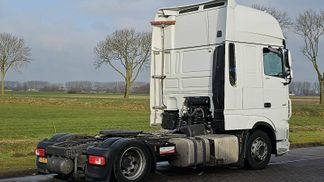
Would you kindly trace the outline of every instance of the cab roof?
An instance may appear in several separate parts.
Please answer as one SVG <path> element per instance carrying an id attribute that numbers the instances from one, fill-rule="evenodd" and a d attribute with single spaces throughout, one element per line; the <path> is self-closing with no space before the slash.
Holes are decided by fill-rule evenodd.
<path id="1" fill-rule="evenodd" d="M 188 13 L 195 12 L 202 12 L 209 9 L 205 8 L 210 5 L 212 7 L 213 3 L 215 5 L 223 6 L 227 8 L 227 17 L 223 17 L 226 21 L 226 34 L 227 40 L 234 40 L 246 42 L 261 42 L 261 41 L 268 42 L 265 40 L 275 39 L 279 40 L 274 42 L 280 42 L 284 37 L 280 26 L 277 20 L 271 15 L 263 11 L 248 7 L 236 4 L 236 0 L 214 0 L 201 3 L 181 6 L 173 7 L 161 8 L 158 12 L 159 15 L 166 16 L 177 16 Z"/>

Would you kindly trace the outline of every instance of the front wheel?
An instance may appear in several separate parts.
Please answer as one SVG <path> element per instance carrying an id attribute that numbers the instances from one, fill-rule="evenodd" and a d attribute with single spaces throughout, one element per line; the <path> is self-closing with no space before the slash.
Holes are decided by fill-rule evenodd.
<path id="1" fill-rule="evenodd" d="M 114 170 L 116 180 L 120 182 L 135 182 L 142 181 L 148 174 L 150 170 L 151 166 L 150 157 L 149 153 L 145 147 L 141 145 L 136 143 L 132 143 L 123 148 L 120 152 L 117 160 L 115 161 Z"/>
<path id="2" fill-rule="evenodd" d="M 246 166 L 250 169 L 256 170 L 265 168 L 268 164 L 270 160 L 272 148 L 270 139 L 268 135 L 265 132 L 261 131 L 256 131 L 251 134 L 251 135 L 248 140 L 246 148 L 247 151 Z"/>

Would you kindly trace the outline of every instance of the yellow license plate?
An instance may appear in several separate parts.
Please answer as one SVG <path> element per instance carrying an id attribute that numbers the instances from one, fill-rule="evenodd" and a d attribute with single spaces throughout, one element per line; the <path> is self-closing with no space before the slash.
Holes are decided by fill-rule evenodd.
<path id="1" fill-rule="evenodd" d="M 47 158 L 41 157 L 39 157 L 38 161 L 41 163 L 47 163 L 48 162 Z"/>

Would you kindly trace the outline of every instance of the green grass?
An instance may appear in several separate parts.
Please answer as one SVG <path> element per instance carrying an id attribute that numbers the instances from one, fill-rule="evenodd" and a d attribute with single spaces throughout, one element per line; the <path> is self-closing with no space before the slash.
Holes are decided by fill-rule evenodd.
<path id="1" fill-rule="evenodd" d="M 1 171 L 3 172 L 7 171 L 18 170 L 34 168 L 35 158 L 34 153 L 35 145 L 37 144 L 37 140 L 30 140 L 24 139 L 26 140 L 0 140 L 0 173 L 1 175 Z"/>
<path id="2" fill-rule="evenodd" d="M 290 121 L 290 139 L 291 143 L 297 145 L 307 143 L 311 143 L 324 144 L 324 105 L 318 105 L 319 97 L 293 97 L 293 116 Z"/>
<path id="3" fill-rule="evenodd" d="M 34 168 L 34 159 L 33 152 L 38 141 L 44 138 L 48 138 L 55 133 L 59 133 L 63 132 L 87 134 L 93 135 L 104 129 L 130 129 L 150 131 L 159 129 L 149 127 L 149 97 L 145 95 L 137 95 L 125 100 L 120 95 L 110 94 L 74 94 L 52 93 L 35 93 L 13 92 L 8 94 L 4 97 L 0 97 L 0 173 L 3 171 Z M 290 122 L 290 139 L 292 144 L 315 143 L 324 143 L 324 107 L 317 104 L 318 98 L 293 97 L 293 116 Z"/>
<path id="4" fill-rule="evenodd" d="M 130 127 L 133 129 L 144 130 L 148 130 L 148 119 L 146 111 L 116 110 L 112 109 L 94 108 L 61 107 L 49 106 L 11 105 L 0 105 L 0 139 L 38 139 L 46 137 L 58 132 L 66 132 L 90 134 L 95 134 L 98 130 L 108 128 L 125 128 Z"/>
<path id="5" fill-rule="evenodd" d="M 320 131 L 306 131 L 300 130 L 302 131 L 295 131 L 290 133 L 290 139 L 291 143 L 298 146 L 299 145 L 303 146 L 303 144 L 308 144 L 312 145 L 313 144 L 319 145 L 318 144 L 324 145 L 324 130 Z M 307 146 L 309 145 L 305 145 Z"/>
<path id="6" fill-rule="evenodd" d="M 34 159 L 33 152 L 37 143 L 40 139 L 47 138 L 56 133 L 68 132 L 69 133 L 77 133 L 95 135 L 101 130 L 106 129 L 129 129 L 149 131 L 156 130 L 156 128 L 149 128 L 149 100 L 148 96 L 139 95 L 133 96 L 129 99 L 125 100 L 119 95 L 107 94 L 73 94 L 51 93 L 25 93 L 17 92 L 8 94 L 4 97 L 0 97 L 0 171 L 21 168 L 30 168 L 34 167 Z"/>

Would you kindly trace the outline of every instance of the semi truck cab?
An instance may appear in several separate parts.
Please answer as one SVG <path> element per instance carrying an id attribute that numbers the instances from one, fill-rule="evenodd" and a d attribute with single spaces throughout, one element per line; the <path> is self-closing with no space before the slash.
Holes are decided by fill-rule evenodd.
<path id="1" fill-rule="evenodd" d="M 160 125 L 166 129 L 173 129 L 194 124 L 204 124 L 210 133 L 218 134 L 260 128 L 266 132 L 272 140 L 275 153 L 279 155 L 286 153 L 289 149 L 289 119 L 291 115 L 291 104 L 288 87 L 292 77 L 290 52 L 286 48 L 286 43 L 279 24 L 275 18 L 265 12 L 239 5 L 233 0 L 217 1 L 181 7 L 163 8 L 158 11 L 153 22 L 151 74 L 150 102 L 151 106 L 151 126 Z"/>

